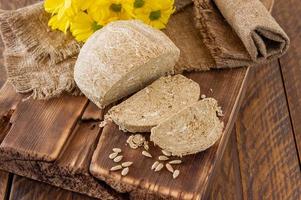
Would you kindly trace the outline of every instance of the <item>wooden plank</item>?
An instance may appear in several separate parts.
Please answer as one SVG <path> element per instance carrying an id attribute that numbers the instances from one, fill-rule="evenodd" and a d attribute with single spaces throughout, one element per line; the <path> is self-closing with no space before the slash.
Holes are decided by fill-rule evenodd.
<path id="1" fill-rule="evenodd" d="M 10 182 L 9 181 L 9 173 L 5 172 L 0 170 L 0 200 L 5 200 L 7 197 L 9 186 Z"/>
<path id="2" fill-rule="evenodd" d="M 18 94 L 15 93 L 13 88 L 12 85 L 6 82 L 2 88 L 0 90 L 0 137 L 0 142 L 2 142 L 4 138 L 10 129 L 11 127 L 10 120 L 12 115 L 15 110 L 16 106 L 18 105 L 22 98 L 22 95 Z"/>
<path id="3" fill-rule="evenodd" d="M 39 182 L 18 176 L 15 176 L 13 180 L 11 192 L 9 200 L 63 200 L 93 200 L 94 198 L 64 190 L 59 188 L 54 187 L 44 183 Z"/>
<path id="4" fill-rule="evenodd" d="M 300 199 L 301 195 L 301 176 L 299 164 L 287 106 L 285 94 L 278 63 L 277 61 L 271 64 L 254 68 L 256 79 L 251 80 L 248 88 L 246 97 L 241 107 L 241 113 L 238 118 L 236 126 L 239 157 L 243 188 L 243 195 L 244 199 Z"/>
<path id="5" fill-rule="evenodd" d="M 55 161 L 58 166 L 73 173 L 78 172 L 83 172 L 88 173 L 89 166 L 90 160 L 91 162 L 92 155 L 96 147 L 97 143 L 101 130 L 98 122 L 94 122 L 88 123 L 79 122 L 76 127 L 72 138 L 65 150 L 61 154 L 57 160 Z"/>
<path id="6" fill-rule="evenodd" d="M 12 158 L 21 156 L 23 159 L 51 161 L 55 160 L 60 152 L 73 129 L 77 120 L 83 111 L 88 101 L 83 97 L 65 96 L 45 101 L 40 101 L 30 100 L 19 103 L 10 120 L 11 128 L 1 144 L 0 149 L 10 154 Z"/>
<path id="7" fill-rule="evenodd" d="M 36 159 L 30 160 L 22 154 L 17 154 L 17 156 L 13 157 L 5 151 L 0 149 L 0 168 L 10 172 L 36 180 L 42 181 L 61 188 L 85 194 L 102 199 L 112 200 L 115 199 L 122 199 L 124 196 L 117 193 L 103 183 L 99 182 L 89 174 L 89 167 L 92 155 L 95 149 L 101 130 L 99 126 L 98 127 L 99 122 L 83 121 L 79 120 L 72 132 L 67 139 L 64 146 L 60 151 L 60 153 L 53 162 L 46 162 L 43 160 Z M 32 136 L 24 133 L 26 135 L 30 138 Z M 66 101 L 64 102 L 67 104 L 70 102 Z"/>
<path id="8" fill-rule="evenodd" d="M 243 94 L 248 74 L 248 70 L 243 68 L 232 70 L 214 70 L 203 73 L 192 73 L 187 76 L 200 84 L 201 92 L 205 94 L 209 97 L 213 97 L 217 99 L 225 112 L 225 116 L 223 119 L 225 126 L 224 133 L 219 143 L 206 151 L 195 155 L 188 156 L 183 158 L 184 163 L 179 166 L 181 174 L 177 179 L 172 179 L 170 172 L 163 170 L 159 173 L 155 173 L 149 169 L 155 160 L 146 158 L 141 155 L 141 150 L 133 150 L 125 146 L 129 134 L 122 133 L 115 124 L 109 123 L 104 129 L 92 159 L 90 171 L 95 177 L 106 182 L 112 187 L 120 192 L 131 192 L 132 198 L 141 199 L 141 196 L 151 194 L 158 195 L 154 198 L 161 197 L 189 199 L 199 199 L 203 197 L 207 191 L 207 186 L 211 179 L 211 173 L 214 168 L 219 162 L 226 146 L 227 142 Z M 117 147 L 124 149 L 123 155 L 125 159 L 135 162 L 131 169 L 130 173 L 125 177 L 121 177 L 120 173 L 110 173 L 109 169 L 115 165 L 107 156 L 111 153 L 111 149 Z M 151 145 L 150 151 L 152 155 L 156 157 L 160 154 L 160 150 Z M 194 175 L 191 176 L 192 171 Z"/>
<path id="9" fill-rule="evenodd" d="M 301 40 L 301 23 L 300 19 L 301 7 L 301 2 L 298 0 L 292 0 L 290 1 L 276 1 L 274 8 L 274 15 L 276 19 L 288 34 L 291 40 L 291 44 L 287 54 L 280 59 L 280 63 L 284 82 L 285 89 L 287 96 L 290 114 L 291 119 L 295 136 L 295 140 L 297 144 L 299 155 L 299 161 L 301 157 L 301 88 L 301 46 L 300 48 Z"/>
<path id="10" fill-rule="evenodd" d="M 103 120 L 103 114 L 104 114 L 102 109 L 99 109 L 94 103 L 90 102 L 89 103 L 82 116 L 81 119 L 85 121 L 86 120 L 90 120 L 99 121 Z"/>
<path id="11" fill-rule="evenodd" d="M 214 200 L 218 199 L 223 200 L 238 200 L 243 199 L 242 194 L 242 187 L 240 171 L 239 163 L 238 154 L 236 143 L 236 134 L 235 129 L 232 132 L 223 157 L 221 163 L 217 167 L 215 171 L 215 178 L 211 181 L 210 192 L 209 197 L 204 199 L 210 199 Z"/>

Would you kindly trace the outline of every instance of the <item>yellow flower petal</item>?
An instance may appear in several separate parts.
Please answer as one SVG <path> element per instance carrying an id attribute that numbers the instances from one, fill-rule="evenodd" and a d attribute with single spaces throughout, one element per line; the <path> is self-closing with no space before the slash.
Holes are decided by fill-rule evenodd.
<path id="1" fill-rule="evenodd" d="M 173 14 L 175 10 L 174 7 L 174 0 L 163 0 L 165 1 L 159 0 L 145 0 L 144 4 L 142 7 L 134 9 L 135 19 L 139 19 L 155 28 L 161 29 L 165 28 L 171 15 L 172 14 Z"/>
<path id="2" fill-rule="evenodd" d="M 59 15 L 55 15 L 53 16 L 52 16 L 48 23 L 49 26 L 54 30 L 58 29 L 59 30 L 65 33 L 66 34 L 68 30 L 68 29 L 70 26 L 70 21 L 68 17 L 64 16 L 63 17 L 59 19 L 58 16 Z"/>
<path id="3" fill-rule="evenodd" d="M 101 28 L 102 28 L 103 24 L 100 24 L 98 23 L 90 17 L 87 13 L 83 12 L 79 12 L 74 18 L 71 25 L 71 29 L 70 29 L 73 35 L 76 39 L 77 41 L 81 41 L 84 42 L 96 31 Z"/>
<path id="4" fill-rule="evenodd" d="M 133 14 L 133 6 L 134 0 L 97 0 L 95 4 L 94 3 L 88 11 L 89 15 L 91 15 L 95 20 L 100 21 L 105 21 L 108 23 L 115 20 L 121 20 L 132 19 L 134 15 Z"/>
<path id="5" fill-rule="evenodd" d="M 53 13 L 51 14 L 57 13 L 59 8 L 61 8 L 64 4 L 64 0 L 45 0 L 44 5 L 45 11 L 49 13 Z"/>

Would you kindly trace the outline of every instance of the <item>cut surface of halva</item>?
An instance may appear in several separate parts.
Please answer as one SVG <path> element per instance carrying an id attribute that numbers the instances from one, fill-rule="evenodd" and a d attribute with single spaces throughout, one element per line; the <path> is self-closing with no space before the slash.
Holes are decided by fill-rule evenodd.
<path id="1" fill-rule="evenodd" d="M 106 117 L 109 118 L 117 124 L 122 131 L 137 132 L 150 132 L 151 128 L 152 128 L 172 115 L 182 109 L 198 101 L 200 96 L 200 88 L 198 83 L 181 75 L 162 77 L 154 82 L 150 85 L 132 96 L 120 104 L 110 109 Z"/>
<path id="2" fill-rule="evenodd" d="M 222 133 L 223 129 L 223 122 L 221 122 L 217 116 L 217 112 L 219 108 L 216 100 L 212 98 L 209 98 L 199 101 L 184 109 L 159 124 L 158 126 L 151 129 L 151 133 L 150 140 L 152 141 L 161 148 L 166 150 L 170 152 L 176 156 L 182 156 L 190 154 L 194 154 L 205 150 L 212 146 L 220 137 Z"/>
<path id="3" fill-rule="evenodd" d="M 103 108 L 108 105 L 143 88 L 155 80 L 164 75 L 173 73 L 175 65 L 179 58 L 180 51 L 168 37 L 164 33 L 136 20 L 121 21 L 112 22 L 93 34 L 83 46 L 79 54 L 74 71 L 74 77 L 77 84 L 81 91 L 93 102 L 99 107 Z"/>

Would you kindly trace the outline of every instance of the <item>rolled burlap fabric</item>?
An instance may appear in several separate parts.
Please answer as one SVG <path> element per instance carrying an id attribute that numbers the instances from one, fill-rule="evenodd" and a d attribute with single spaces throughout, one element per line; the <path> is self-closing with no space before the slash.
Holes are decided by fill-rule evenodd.
<path id="1" fill-rule="evenodd" d="M 210 0 L 194 0 L 195 8 L 196 23 L 202 35 L 205 44 L 208 48 L 214 59 L 218 67 L 237 67 L 257 64 L 267 62 L 283 55 L 289 47 L 289 38 L 265 7 L 259 0 L 215 0 L 214 2 Z"/>

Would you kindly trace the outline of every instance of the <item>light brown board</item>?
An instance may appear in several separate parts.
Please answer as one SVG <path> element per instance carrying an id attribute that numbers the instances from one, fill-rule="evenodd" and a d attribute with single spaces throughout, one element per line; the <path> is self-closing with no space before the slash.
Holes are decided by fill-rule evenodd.
<path id="1" fill-rule="evenodd" d="M 244 199 L 300 199 L 301 195 L 301 176 L 299 164 L 288 110 L 283 85 L 281 79 L 280 68 L 277 61 L 267 65 L 255 68 L 255 79 L 251 79 L 247 91 L 245 100 L 241 107 L 241 113 L 238 118 L 239 119 L 236 125 L 237 129 L 237 140 L 243 188 L 243 195 Z"/>
<path id="2" fill-rule="evenodd" d="M 170 172 L 163 170 L 157 174 L 150 170 L 150 169 L 155 160 L 154 159 L 146 158 L 141 155 L 141 149 L 137 150 L 133 150 L 125 146 L 127 139 L 129 135 L 119 131 L 117 126 L 111 123 L 106 126 L 103 131 L 96 150 L 93 156 L 90 170 L 93 175 L 101 180 L 105 180 L 112 187 L 121 192 L 130 192 L 139 198 L 144 194 L 150 193 L 158 196 L 188 199 L 197 199 L 202 197 L 206 191 L 207 185 L 210 180 L 212 171 L 215 165 L 220 159 L 223 153 L 237 112 L 239 108 L 240 101 L 242 97 L 246 82 L 248 71 L 246 68 L 231 70 L 215 70 L 204 73 L 192 73 L 187 76 L 199 83 L 201 88 L 201 93 L 217 99 L 225 112 L 225 116 L 223 120 L 225 124 L 224 134 L 219 142 L 211 148 L 204 152 L 194 155 L 188 156 L 183 158 L 184 163 L 177 168 L 181 171 L 180 176 L 173 181 Z M 108 157 L 114 147 L 124 148 L 124 160 L 134 161 L 134 165 L 130 169 L 130 173 L 125 177 L 121 177 L 120 173 L 116 172 L 109 172 L 109 169 L 115 165 Z M 150 151 L 152 155 L 156 157 L 160 155 L 160 150 L 151 145 Z"/>
<path id="3" fill-rule="evenodd" d="M 98 181 L 89 174 L 88 168 L 90 164 L 91 158 L 94 151 L 101 131 L 98 125 L 100 122 L 82 121 L 79 120 L 65 142 L 65 143 L 59 154 L 53 162 L 46 162 L 42 160 L 35 160 L 37 159 L 30 160 L 22 154 L 18 154 L 12 157 L 10 153 L 0 149 L 0 168 L 7 171 L 36 180 L 48 183 L 61 188 L 85 194 L 102 199 L 111 200 L 118 199 L 122 199 L 123 197 L 104 184 Z M 32 136 L 24 131 L 24 135 L 30 138 Z M 47 146 L 47 140 L 43 143 Z M 70 102 L 65 101 L 65 105 Z M 82 118 L 79 114 L 78 119 Z"/>
<path id="4" fill-rule="evenodd" d="M 10 120 L 11 128 L 0 146 L 0 149 L 11 154 L 11 157 L 21 154 L 24 159 L 35 160 L 54 161 L 57 157 L 63 147 L 75 124 L 79 116 L 83 111 L 87 103 L 87 99 L 83 97 L 66 96 L 59 98 L 52 99 L 48 101 L 40 101 L 30 100 L 19 103 Z"/>
<path id="5" fill-rule="evenodd" d="M 276 1 L 274 8 L 274 16 L 290 37 L 291 41 L 290 47 L 286 55 L 283 56 L 280 60 L 281 69 L 283 77 L 284 84 L 292 123 L 299 154 L 299 161 L 301 158 L 301 45 L 301 23 L 300 19 L 301 7 L 301 2 L 298 0 L 292 0 L 290 1 Z"/>
<path id="6" fill-rule="evenodd" d="M 0 137 L 0 141 L 1 143 L 8 132 L 11 126 L 10 121 L 11 116 L 19 102 L 21 101 L 22 97 L 21 95 L 15 93 L 13 88 L 10 84 L 6 82 L 2 88 L 0 90 Z"/>
<path id="7" fill-rule="evenodd" d="M 84 195 L 78 194 L 58 188 L 51 186 L 47 184 L 35 181 L 25 178 L 18 176 L 14 176 L 10 195 L 9 199 L 12 200 L 95 200 L 95 199 Z"/>

